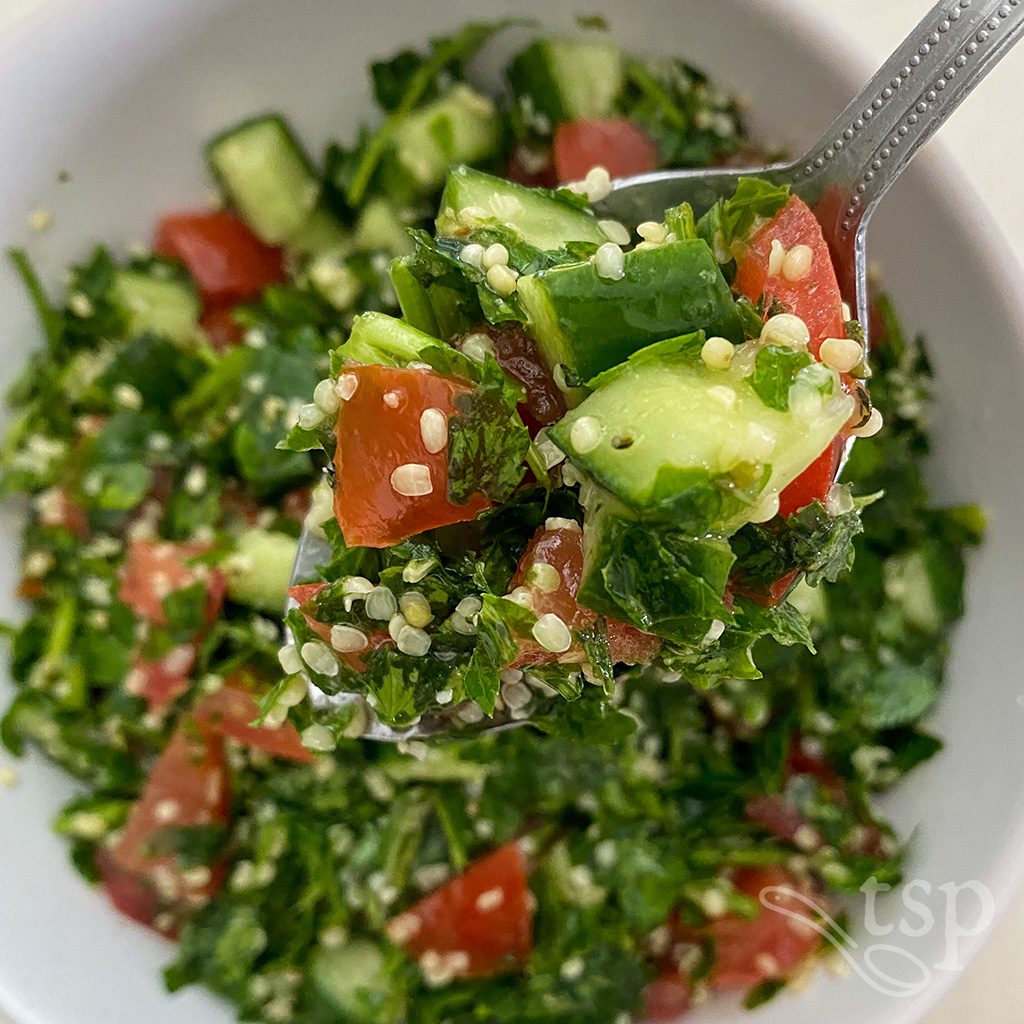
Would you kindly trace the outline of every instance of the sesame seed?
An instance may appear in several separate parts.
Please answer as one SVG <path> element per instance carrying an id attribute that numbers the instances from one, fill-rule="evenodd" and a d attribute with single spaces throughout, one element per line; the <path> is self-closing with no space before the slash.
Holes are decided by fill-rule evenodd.
<path id="1" fill-rule="evenodd" d="M 154 807 L 153 813 L 155 818 L 158 822 L 166 824 L 172 822 L 180 815 L 181 811 L 179 803 L 172 799 L 166 799 L 158 802 Z"/>
<path id="2" fill-rule="evenodd" d="M 607 238 L 612 242 L 622 246 L 628 245 L 631 240 L 630 232 L 621 222 L 614 220 L 598 220 L 598 226 Z"/>
<path id="3" fill-rule="evenodd" d="M 312 403 L 302 405 L 299 411 L 297 422 L 299 427 L 306 430 L 313 430 L 320 426 L 324 420 L 324 414 L 320 407 Z"/>
<path id="4" fill-rule="evenodd" d="M 332 650 L 325 644 L 319 641 L 307 641 L 301 648 L 302 659 L 311 670 L 320 674 L 331 677 L 336 676 L 339 671 L 338 661 Z"/>
<path id="5" fill-rule="evenodd" d="M 601 245 L 597 250 L 593 258 L 595 267 L 599 276 L 603 279 L 610 280 L 620 280 L 625 276 L 623 251 L 619 245 L 611 241 Z"/>
<path id="6" fill-rule="evenodd" d="M 782 266 L 782 275 L 787 281 L 794 282 L 801 280 L 809 274 L 813 266 L 814 253 L 810 246 L 799 244 L 789 249 L 784 258 Z"/>
<path id="7" fill-rule="evenodd" d="M 636 230 L 638 235 L 645 241 L 658 245 L 666 241 L 667 233 L 666 226 L 662 223 L 651 221 L 646 221 L 639 224 Z"/>
<path id="8" fill-rule="evenodd" d="M 433 492 L 433 486 L 429 467 L 422 464 L 408 463 L 399 466 L 391 474 L 390 481 L 392 488 L 397 494 L 409 497 L 424 496 Z"/>
<path id="9" fill-rule="evenodd" d="M 585 455 L 597 448 L 603 438 L 603 428 L 599 420 L 590 416 L 581 416 L 572 423 L 570 430 L 570 443 L 579 455 Z"/>
<path id="10" fill-rule="evenodd" d="M 533 594 L 530 589 L 524 586 L 518 586 L 511 591 L 505 598 L 527 609 L 532 609 L 533 605 Z"/>
<path id="11" fill-rule="evenodd" d="M 131 385 L 123 382 L 116 385 L 111 392 L 114 403 L 126 409 L 134 411 L 141 410 L 143 403 L 142 396 L 138 389 Z"/>
<path id="12" fill-rule="evenodd" d="M 856 427 L 850 429 L 850 433 L 857 437 L 869 437 L 873 436 L 879 432 L 883 425 L 883 417 L 877 408 L 873 408 L 867 420 L 863 425 Z"/>
<path id="13" fill-rule="evenodd" d="M 420 434 L 425 448 L 432 454 L 438 453 L 447 447 L 448 439 L 448 421 L 444 411 L 431 407 L 424 410 L 420 418 Z"/>
<path id="14" fill-rule="evenodd" d="M 863 359 L 864 351 L 860 343 L 853 338 L 827 338 L 822 341 L 819 351 L 819 358 L 821 362 L 840 373 L 845 373 L 854 369 Z"/>
<path id="15" fill-rule="evenodd" d="M 334 388 L 335 393 L 341 401 L 347 401 L 352 398 L 359 386 L 359 379 L 354 373 L 344 373 L 339 376 Z"/>
<path id="16" fill-rule="evenodd" d="M 509 261 L 509 254 L 507 249 L 502 243 L 495 243 L 488 247 L 483 253 L 481 259 L 481 265 L 486 271 L 496 266 L 507 266 Z"/>
<path id="17" fill-rule="evenodd" d="M 303 746 L 312 751 L 326 753 L 334 749 L 336 745 L 333 734 L 324 725 L 313 724 L 302 731 L 301 740 Z"/>
<path id="18" fill-rule="evenodd" d="M 460 253 L 460 257 L 461 261 L 468 265 L 477 269 L 481 269 L 482 265 L 482 260 L 485 251 L 483 246 L 477 243 L 471 243 L 463 247 Z"/>
<path id="19" fill-rule="evenodd" d="M 398 605 L 395 595 L 389 588 L 382 586 L 376 588 L 366 597 L 365 610 L 368 617 L 379 620 L 389 620 L 397 613 Z"/>
<path id="20" fill-rule="evenodd" d="M 577 956 L 570 958 L 563 962 L 560 969 L 561 976 L 566 980 L 572 981 L 580 978 L 584 972 L 585 968 L 585 964 L 582 958 Z"/>
<path id="21" fill-rule="evenodd" d="M 777 238 L 772 239 L 767 269 L 767 277 L 776 277 L 781 273 L 786 254 L 786 250 L 782 243 Z"/>
<path id="22" fill-rule="evenodd" d="M 366 578 L 361 576 L 349 576 L 344 578 L 343 590 L 346 595 L 366 596 L 374 592 L 376 588 L 374 584 Z"/>
<path id="23" fill-rule="evenodd" d="M 402 594 L 399 599 L 399 608 L 412 627 L 423 628 L 433 619 L 430 603 L 424 595 L 416 591 L 409 590 Z"/>
<path id="24" fill-rule="evenodd" d="M 495 264 L 488 269 L 486 275 L 487 284 L 497 293 L 503 295 L 510 295 L 517 290 L 517 275 L 514 270 L 502 264 Z"/>
<path id="25" fill-rule="evenodd" d="M 559 589 L 562 583 L 562 578 L 557 569 L 545 562 L 534 562 L 528 570 L 526 577 L 528 585 L 532 586 L 544 593 L 552 593 Z"/>
<path id="26" fill-rule="evenodd" d="M 340 406 L 340 398 L 335 389 L 335 382 L 331 379 L 324 379 L 319 382 L 314 390 L 314 403 L 327 417 L 337 412 Z"/>
<path id="27" fill-rule="evenodd" d="M 189 470 L 184 479 L 184 489 L 191 496 L 196 497 L 200 495 L 205 491 L 207 483 L 207 471 L 205 467 L 201 465 L 194 465 Z"/>
<path id="28" fill-rule="evenodd" d="M 296 674 L 291 679 L 288 684 L 278 697 L 278 704 L 287 708 L 295 707 L 307 698 L 308 692 L 308 680 L 301 674 Z"/>
<path id="29" fill-rule="evenodd" d="M 401 613 L 396 613 L 389 619 L 387 628 L 392 640 L 397 641 L 399 634 L 408 624 L 404 617 Z"/>
<path id="30" fill-rule="evenodd" d="M 505 891 L 500 887 L 495 887 L 480 893 L 475 902 L 475 906 L 478 911 L 482 913 L 487 913 L 497 909 L 504 903 L 505 897 Z"/>
<path id="31" fill-rule="evenodd" d="M 368 647 L 368 639 L 362 631 L 354 626 L 342 624 L 337 624 L 331 627 L 331 643 L 335 650 L 344 653 L 356 652 L 364 650 Z"/>
<path id="32" fill-rule="evenodd" d="M 605 167 L 598 165 L 589 170 L 584 180 L 584 186 L 589 202 L 594 203 L 599 202 L 607 197 L 612 191 L 611 179 L 608 171 Z"/>
<path id="33" fill-rule="evenodd" d="M 417 657 L 426 655 L 430 648 L 432 638 L 425 631 L 412 625 L 406 624 L 398 632 L 396 639 L 396 645 L 402 653 Z"/>
<path id="34" fill-rule="evenodd" d="M 279 649 L 278 654 L 278 659 L 283 670 L 289 675 L 296 674 L 302 671 L 303 666 L 296 647 L 294 644 L 289 644 Z"/>
<path id="35" fill-rule="evenodd" d="M 724 370 L 728 368 L 732 360 L 734 352 L 734 345 L 729 340 L 722 337 L 714 336 L 707 339 L 701 349 L 701 357 L 706 366 L 711 369 Z"/>
<path id="36" fill-rule="evenodd" d="M 768 344 L 794 348 L 806 347 L 810 340 L 810 334 L 805 322 L 793 314 L 782 313 L 769 318 L 762 329 L 760 339 L 764 344 Z"/>
<path id="37" fill-rule="evenodd" d="M 450 688 L 446 688 L 438 691 L 435 695 L 435 699 L 439 705 L 446 705 L 452 702 L 453 696 L 453 690 Z"/>
<path id="38" fill-rule="evenodd" d="M 397 390 L 391 390 L 384 393 L 382 401 L 384 405 L 389 408 L 396 409 L 402 404 L 402 400 L 405 393 Z"/>
<path id="39" fill-rule="evenodd" d="M 539 617 L 532 630 L 532 635 L 545 650 L 555 653 L 562 653 L 568 650 L 572 643 L 572 635 L 567 625 L 560 617 L 553 613 L 547 613 Z"/>

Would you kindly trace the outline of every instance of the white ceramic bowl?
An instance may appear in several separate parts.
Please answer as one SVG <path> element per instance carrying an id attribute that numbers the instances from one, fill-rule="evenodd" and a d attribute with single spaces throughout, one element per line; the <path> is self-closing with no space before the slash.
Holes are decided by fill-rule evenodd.
<path id="1" fill-rule="evenodd" d="M 64 264 L 101 238 L 118 247 L 147 236 L 156 213 L 204 199 L 200 145 L 217 127 L 262 108 L 283 108 L 314 148 L 331 135 L 346 134 L 371 111 L 365 71 L 368 58 L 424 40 L 469 18 L 532 13 L 554 28 L 566 27 L 580 6 L 577 0 L 518 0 L 353 3 L 334 0 L 49 0 L 0 37 L 0 243 L 26 243 L 54 285 Z M 928 333 L 939 377 L 932 478 L 943 500 L 983 502 L 991 521 L 987 546 L 972 562 L 969 617 L 958 632 L 946 696 L 931 724 L 948 742 L 947 752 L 920 771 L 891 799 L 889 809 L 905 832 L 917 830 L 908 876 L 937 885 L 978 879 L 1004 904 L 1024 862 L 1024 759 L 1021 752 L 1024 544 L 1015 530 L 1024 497 L 1024 449 L 1019 411 L 1024 404 L 1024 309 L 1020 276 L 997 228 L 942 153 L 932 148 L 920 157 L 874 220 L 869 244 L 909 325 Z M 231 1011 L 196 989 L 168 998 L 158 976 L 171 951 L 163 941 L 120 917 L 75 877 L 47 822 L 71 788 L 58 772 L 34 758 L 21 767 L 22 785 L 0 793 L 0 1004 L 21 1024 L 227 1024 Z M 836 114 L 868 71 L 855 48 L 792 3 L 776 0 L 590 0 L 582 6 L 605 13 L 625 46 L 686 56 L 752 99 L 755 126 L 763 139 L 799 147 Z M 761 1024 L 892 1024 L 914 1020 L 943 992 L 955 974 L 939 970 L 926 990 L 912 998 L 887 998 L 860 980 L 818 979 L 806 993 L 785 996 L 757 1015 Z M 0 274 L 0 384 L 12 379 L 38 336 L 26 303 L 8 269 Z M 0 615 L 18 614 L 10 595 L 16 575 L 17 520 L 9 508 L 0 515 Z M 933 966 L 947 955 L 939 928 L 914 940 L 896 931 L 889 938 Z M 27 213 L 40 205 L 55 211 L 57 225 L 44 236 L 27 237 Z M 721 1003 L 693 1020 L 733 1021 L 740 1011 Z M 960 943 L 960 963 L 967 961 L 981 936 Z M 900 918 L 900 903 L 891 900 L 879 917 Z M 72 181 L 58 185 L 57 172 L 67 169 Z"/>

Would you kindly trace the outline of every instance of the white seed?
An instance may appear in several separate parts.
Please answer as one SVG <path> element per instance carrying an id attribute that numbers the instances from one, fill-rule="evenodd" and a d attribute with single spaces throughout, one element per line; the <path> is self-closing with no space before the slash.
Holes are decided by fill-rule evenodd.
<path id="1" fill-rule="evenodd" d="M 368 647 L 368 640 L 365 634 L 358 628 L 350 625 L 337 624 L 331 627 L 331 643 L 335 650 L 344 653 L 360 652 Z"/>
<path id="2" fill-rule="evenodd" d="M 369 696 L 365 701 L 357 704 L 352 718 L 343 731 L 342 735 L 347 738 L 357 738 L 363 735 L 369 722 L 369 713 L 367 709 L 369 702 Z"/>
<path id="3" fill-rule="evenodd" d="M 561 517 L 548 517 L 545 522 L 545 531 L 567 530 L 580 531 L 580 526 L 575 520 Z"/>
<path id="4" fill-rule="evenodd" d="M 507 249 L 502 243 L 494 243 L 487 248 L 483 253 L 481 259 L 481 265 L 483 269 L 488 270 L 496 266 L 508 266 L 509 258 L 509 254 Z"/>
<path id="5" fill-rule="evenodd" d="M 391 590 L 384 586 L 376 587 L 366 598 L 365 610 L 368 617 L 379 620 L 390 620 L 396 613 L 398 609 L 397 599 Z"/>
<path id="6" fill-rule="evenodd" d="M 399 634 L 408 624 L 403 615 L 396 613 L 388 620 L 388 631 L 391 638 L 397 642 Z"/>
<path id="7" fill-rule="evenodd" d="M 278 704 L 288 708 L 296 706 L 302 702 L 308 695 L 308 680 L 302 675 L 295 675 L 278 698 Z"/>
<path id="8" fill-rule="evenodd" d="M 420 418 L 420 434 L 425 448 L 432 454 L 438 453 L 446 448 L 448 440 L 448 421 L 444 411 L 431 407 L 424 410 Z"/>
<path id="9" fill-rule="evenodd" d="M 484 363 L 487 357 L 494 354 L 494 347 L 492 339 L 485 333 L 474 333 L 467 336 L 461 344 L 461 350 L 464 355 L 477 362 Z"/>
<path id="10" fill-rule="evenodd" d="M 361 576 L 349 576 L 344 578 L 343 586 L 343 590 L 346 595 L 356 595 L 365 596 L 371 593 L 376 589 L 374 584 L 366 578 Z"/>
<path id="11" fill-rule="evenodd" d="M 307 727 L 301 734 L 301 741 L 304 747 L 312 751 L 326 753 L 335 749 L 336 743 L 333 734 L 324 725 L 314 724 Z"/>
<path id="12" fill-rule="evenodd" d="M 483 606 L 482 598 L 474 595 L 470 595 L 460 601 L 456 607 L 456 612 L 468 619 L 470 619 L 479 614 Z"/>
<path id="13" fill-rule="evenodd" d="M 477 243 L 471 243 L 463 247 L 460 253 L 460 258 L 462 262 L 479 270 L 482 265 L 482 259 L 485 251 L 483 246 Z"/>
<path id="14" fill-rule="evenodd" d="M 453 690 L 450 688 L 446 688 L 438 691 L 435 695 L 435 699 L 439 705 L 446 705 L 452 702 L 453 696 Z"/>
<path id="15" fill-rule="evenodd" d="M 810 336 L 808 329 L 804 321 L 796 315 L 783 313 L 771 317 L 765 324 L 761 332 L 760 339 L 764 344 L 768 344 L 795 348 L 804 347 L 809 344 Z"/>
<path id="16" fill-rule="evenodd" d="M 396 645 L 401 652 L 413 656 L 422 656 L 427 654 L 431 645 L 431 636 L 422 629 L 409 624 L 400 630 L 396 639 Z"/>
<path id="17" fill-rule="evenodd" d="M 502 295 L 510 295 L 516 291 L 518 286 L 516 272 L 505 265 L 497 264 L 488 269 L 486 275 L 487 284 L 496 292 Z"/>
<path id="18" fill-rule="evenodd" d="M 533 593 L 526 587 L 520 586 L 515 588 L 507 595 L 507 599 L 525 608 L 533 610 Z"/>
<path id="19" fill-rule="evenodd" d="M 263 722 L 263 727 L 269 729 L 274 729 L 278 728 L 284 723 L 288 716 L 289 709 L 285 706 L 277 703 L 264 717 Z"/>
<path id="20" fill-rule="evenodd" d="M 458 717 L 464 722 L 468 724 L 474 724 L 482 721 L 485 716 L 481 707 L 475 701 L 469 701 L 459 706 L 458 713 Z"/>
<path id="21" fill-rule="evenodd" d="M 646 241 L 658 245 L 666 241 L 667 233 L 666 226 L 662 223 L 651 221 L 645 221 L 638 225 L 637 229 L 637 234 Z"/>
<path id="22" fill-rule="evenodd" d="M 327 645 L 319 641 L 308 641 L 302 645 L 301 651 L 302 659 L 313 671 L 326 676 L 336 676 L 339 671 L 338 661 L 333 652 Z"/>
<path id="23" fill-rule="evenodd" d="M 399 608 L 406 619 L 413 627 L 422 628 L 429 624 L 433 618 L 430 603 L 424 595 L 416 591 L 409 590 L 403 593 L 399 599 Z"/>
<path id="24" fill-rule="evenodd" d="M 612 242 L 622 246 L 628 245 L 631 240 L 630 232 L 621 222 L 614 220 L 598 220 L 598 226 L 607 238 Z"/>
<path id="25" fill-rule="evenodd" d="M 599 202 L 608 196 L 612 190 L 611 178 L 606 168 L 602 166 L 594 166 L 587 174 L 584 180 L 584 186 L 589 202 L 594 203 Z"/>
<path id="26" fill-rule="evenodd" d="M 298 424 L 302 429 L 309 430 L 315 429 L 323 423 L 324 419 L 324 414 L 320 407 L 312 403 L 302 405 L 299 412 L 298 419 Z"/>
<path id="27" fill-rule="evenodd" d="M 112 395 L 115 403 L 124 408 L 135 411 L 140 410 L 143 404 L 143 399 L 141 394 L 138 389 L 131 385 L 126 383 L 119 383 L 113 388 Z"/>
<path id="28" fill-rule="evenodd" d="M 799 826 L 795 831 L 793 837 L 794 844 L 800 849 L 806 852 L 812 851 L 821 845 L 821 839 L 816 829 L 812 826 L 806 823 Z"/>
<path id="29" fill-rule="evenodd" d="M 562 653 L 568 650 L 572 643 L 572 635 L 567 625 L 560 617 L 553 613 L 547 613 L 539 617 L 532 630 L 533 637 L 545 650 L 555 653 Z"/>
<path id="30" fill-rule="evenodd" d="M 850 433 L 858 437 L 871 437 L 878 433 L 881 429 L 883 425 L 883 419 L 881 414 L 877 408 L 873 408 L 868 419 L 863 425 L 851 429 Z"/>
<path id="31" fill-rule="evenodd" d="M 195 660 L 195 652 L 190 645 L 179 645 L 169 650 L 160 661 L 165 672 L 170 675 L 183 675 L 189 672 Z"/>
<path id="32" fill-rule="evenodd" d="M 359 379 L 355 374 L 349 373 L 344 373 L 339 376 L 334 388 L 335 393 L 341 401 L 347 401 L 351 399 L 358 389 L 359 383 Z"/>
<path id="33" fill-rule="evenodd" d="M 608 242 L 601 245 L 597 250 L 594 256 L 594 264 L 598 274 L 602 279 L 611 280 L 619 280 L 625 277 L 623 252 L 619 245 L 613 242 Z"/>
<path id="34" fill-rule="evenodd" d="M 860 343 L 853 338 L 827 338 L 822 342 L 819 352 L 819 358 L 824 364 L 841 373 L 850 372 L 862 361 L 864 351 Z"/>
<path id="35" fill-rule="evenodd" d="M 576 956 L 568 959 L 561 964 L 560 973 L 561 977 L 569 981 L 577 980 L 583 975 L 585 968 L 585 964 L 582 957 Z"/>
<path id="36" fill-rule="evenodd" d="M 433 490 L 429 466 L 412 462 L 398 466 L 392 473 L 390 478 L 391 486 L 396 493 L 405 496 L 411 497 L 429 495 Z"/>
<path id="37" fill-rule="evenodd" d="M 554 566 L 544 562 L 535 562 L 530 567 L 527 573 L 527 583 L 544 593 L 552 593 L 559 589 L 563 580 Z"/>
<path id="38" fill-rule="evenodd" d="M 166 799 L 158 802 L 154 807 L 154 816 L 157 821 L 164 824 L 172 822 L 178 817 L 181 812 L 181 808 L 178 802 L 172 799 Z"/>
<path id="39" fill-rule="evenodd" d="M 386 927 L 385 932 L 389 940 L 396 945 L 403 945 L 415 936 L 422 926 L 422 921 L 415 913 L 403 913 L 390 921 Z"/>
<path id="40" fill-rule="evenodd" d="M 335 390 L 335 382 L 331 379 L 324 379 L 319 382 L 314 390 L 314 404 L 327 416 L 332 415 L 338 411 L 340 404 L 340 398 Z"/>
<path id="41" fill-rule="evenodd" d="M 767 277 L 776 277 L 781 273 L 786 254 L 786 249 L 777 238 L 772 240 L 767 270 Z"/>
<path id="42" fill-rule="evenodd" d="M 418 583 L 428 575 L 439 564 L 436 558 L 430 557 L 419 559 L 413 559 L 403 568 L 402 577 L 403 581 L 409 583 Z"/>
<path id="43" fill-rule="evenodd" d="M 727 339 L 716 335 L 707 339 L 701 349 L 701 357 L 706 366 L 711 369 L 724 370 L 728 368 L 732 360 L 734 352 L 734 344 Z"/>
<path id="44" fill-rule="evenodd" d="M 450 621 L 453 629 L 457 632 L 463 635 L 476 635 L 478 631 L 478 626 L 456 611 L 452 615 Z"/>
<path id="45" fill-rule="evenodd" d="M 808 245 L 798 244 L 789 249 L 784 258 L 781 270 L 784 278 L 792 283 L 803 279 L 809 274 L 812 268 L 814 256 L 813 250 Z"/>
<path id="46" fill-rule="evenodd" d="M 602 424 L 596 418 L 588 416 L 580 416 L 572 425 L 570 429 L 570 442 L 578 454 L 584 455 L 594 450 L 600 444 L 603 434 Z"/>
<path id="47" fill-rule="evenodd" d="M 495 887 L 481 893 L 477 898 L 475 902 L 476 909 L 482 913 L 487 913 L 497 909 L 504 903 L 505 895 L 504 889 L 500 887 Z"/>
<path id="48" fill-rule="evenodd" d="M 84 293 L 76 292 L 70 296 L 68 303 L 69 307 L 74 314 L 80 318 L 85 319 L 94 315 L 95 311 L 94 307 L 90 299 Z"/>
<path id="49" fill-rule="evenodd" d="M 201 465 L 196 465 L 191 467 L 186 475 L 183 483 L 185 491 L 190 495 L 194 497 L 201 495 L 206 490 L 207 478 L 207 471 L 205 467 Z"/>
<path id="50" fill-rule="evenodd" d="M 507 707 L 513 710 L 524 708 L 530 703 L 533 697 L 532 691 L 525 683 L 516 681 L 504 684 L 501 689 L 501 696 Z"/>
<path id="51" fill-rule="evenodd" d="M 383 403 L 387 408 L 396 409 L 402 404 L 402 400 L 404 396 L 404 392 L 397 390 L 390 390 L 385 392 L 382 398 Z"/>
<path id="52" fill-rule="evenodd" d="M 852 310 L 848 302 L 843 301 L 841 307 L 842 315 L 844 322 L 849 322 L 853 317 Z"/>

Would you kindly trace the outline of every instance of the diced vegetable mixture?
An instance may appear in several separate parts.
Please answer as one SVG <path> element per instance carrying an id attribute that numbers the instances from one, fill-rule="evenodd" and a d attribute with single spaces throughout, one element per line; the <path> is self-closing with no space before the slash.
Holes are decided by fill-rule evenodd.
<path id="1" fill-rule="evenodd" d="M 873 803 L 942 745 L 918 723 L 940 694 L 950 628 L 961 615 L 966 550 L 982 538 L 976 507 L 935 508 L 923 483 L 930 369 L 921 341 L 905 335 L 886 297 L 875 299 L 870 355 L 841 295 L 821 228 L 801 199 L 754 177 L 698 218 L 686 203 L 636 227 L 599 216 L 613 178 L 665 167 L 759 162 L 736 103 L 683 61 L 628 56 L 598 24 L 571 38 L 539 38 L 510 61 L 501 97 L 476 87 L 471 60 L 505 24 L 477 24 L 370 66 L 383 121 L 313 161 L 281 116 L 259 116 L 212 139 L 206 157 L 224 208 L 169 213 L 155 227 L 152 250 L 122 258 L 103 245 L 71 269 L 66 296 L 52 302 L 22 249 L 9 254 L 37 307 L 45 341 L 8 397 L 14 414 L 0 453 L 2 494 L 27 498 L 20 592 L 30 612 L 9 634 L 15 695 L 0 723 L 0 741 L 16 756 L 32 745 L 78 780 L 77 794 L 55 821 L 80 871 L 124 914 L 169 938 L 168 988 L 202 983 L 232 1003 L 241 1019 L 280 1024 L 622 1024 L 632 1019 L 674 1020 L 718 990 L 740 990 L 752 1008 L 830 960 L 814 905 L 835 915 L 869 877 L 895 884 L 907 848 Z M 384 745 L 360 739 L 371 716 L 396 729 L 441 716 L 451 737 Z M 288 590 L 302 523 L 331 546 L 319 572 Z M 307 700 L 308 684 L 363 698 L 334 711 Z"/>

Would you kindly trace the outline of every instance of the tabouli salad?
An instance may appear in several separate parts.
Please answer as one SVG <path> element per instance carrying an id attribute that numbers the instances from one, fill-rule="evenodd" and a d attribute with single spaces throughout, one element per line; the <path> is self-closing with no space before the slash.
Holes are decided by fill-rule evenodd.
<path id="1" fill-rule="evenodd" d="M 699 221 L 684 205 L 631 234 L 588 210 L 616 175 L 753 158 L 736 103 L 682 61 L 630 57 L 592 23 L 580 38 L 535 40 L 509 64 L 506 95 L 489 97 L 467 79 L 467 63 L 502 25 L 477 25 L 370 67 L 385 121 L 313 164 L 282 117 L 263 115 L 212 140 L 207 156 L 225 208 L 163 217 L 152 245 L 122 260 L 103 247 L 71 270 L 66 300 L 52 304 L 22 250 L 11 254 L 37 307 L 46 341 L 9 397 L 15 415 L 1 450 L 3 494 L 28 496 L 20 593 L 31 612 L 10 634 L 15 695 L 0 724 L 0 740 L 15 755 L 31 744 L 78 779 L 80 789 L 55 822 L 80 870 L 124 913 L 178 942 L 167 985 L 204 984 L 234 1004 L 241 1019 L 319 1024 L 672 1020 L 716 990 L 742 990 L 750 1007 L 803 980 L 828 947 L 805 898 L 832 910 L 869 877 L 895 883 L 905 849 L 871 801 L 941 747 L 918 723 L 939 694 L 949 628 L 961 614 L 965 551 L 982 533 L 976 508 L 934 509 L 922 482 L 929 366 L 879 298 L 870 372 L 812 215 L 797 199 L 753 179 Z M 363 713 L 319 710 L 305 699 L 308 678 L 327 691 L 354 690 L 388 724 L 451 712 L 456 735 L 444 742 L 391 745 L 362 741 Z M 286 644 L 280 617 L 302 520 L 331 541 L 332 558 L 296 597 Z M 844 473 L 851 490 L 833 481 L 844 436 L 861 433 Z M 486 717 L 530 720 L 510 732 L 472 733 Z M 335 491 L 320 480 L 322 462 L 334 466 Z M 775 886 L 780 910 L 759 900 Z"/>

